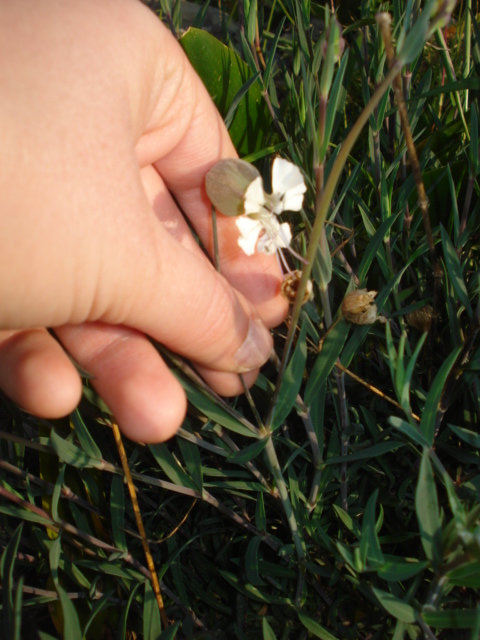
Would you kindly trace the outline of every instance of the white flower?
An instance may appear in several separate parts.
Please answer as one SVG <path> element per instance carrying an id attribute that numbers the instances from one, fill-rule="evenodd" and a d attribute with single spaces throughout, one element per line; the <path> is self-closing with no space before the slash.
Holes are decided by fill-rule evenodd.
<path id="1" fill-rule="evenodd" d="M 262 177 L 258 176 L 251 182 L 245 192 L 243 207 L 245 213 L 237 218 L 236 225 L 240 232 L 239 245 L 248 256 L 253 255 L 256 251 L 272 254 L 280 249 L 289 247 L 292 237 L 291 229 L 288 223 L 280 224 L 275 216 L 287 210 L 296 211 L 301 209 L 306 186 L 301 171 L 293 164 L 281 158 L 275 158 L 272 168 L 272 194 L 264 192 Z"/>
<path id="2" fill-rule="evenodd" d="M 240 232 L 240 236 L 237 243 L 247 256 L 253 255 L 256 249 L 267 254 L 274 254 L 279 248 L 288 248 L 291 242 L 292 234 L 288 223 L 284 223 L 280 224 L 276 218 L 271 213 L 257 214 L 239 216 L 236 221 L 236 225 Z"/>
<path id="3" fill-rule="evenodd" d="M 272 167 L 272 193 L 265 193 L 262 177 L 253 165 L 238 159 L 226 159 L 213 166 L 206 176 L 206 191 L 213 205 L 222 213 L 229 216 L 237 216 L 236 225 L 241 233 L 237 243 L 248 256 L 253 255 L 256 251 L 272 254 L 283 248 L 289 248 L 292 236 L 289 224 L 279 222 L 276 217 L 284 211 L 299 211 L 302 207 L 306 187 L 302 173 L 298 167 L 284 159 L 276 157 Z"/>

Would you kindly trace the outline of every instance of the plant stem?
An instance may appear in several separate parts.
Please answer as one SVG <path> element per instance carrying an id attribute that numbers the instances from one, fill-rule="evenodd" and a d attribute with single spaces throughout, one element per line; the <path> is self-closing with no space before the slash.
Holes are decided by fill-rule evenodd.
<path id="1" fill-rule="evenodd" d="M 342 146 L 334 164 L 329 174 L 317 212 L 314 224 L 311 233 L 306 256 L 307 263 L 303 268 L 295 303 L 292 309 L 291 318 L 281 362 L 270 413 L 266 422 L 267 427 L 273 423 L 274 412 L 281 381 L 288 362 L 289 356 L 300 314 L 304 296 L 322 231 L 335 191 L 350 153 L 368 119 L 381 98 L 401 69 L 401 64 L 395 61 L 395 65 L 391 68 L 370 99 L 368 103 L 351 129 Z"/>

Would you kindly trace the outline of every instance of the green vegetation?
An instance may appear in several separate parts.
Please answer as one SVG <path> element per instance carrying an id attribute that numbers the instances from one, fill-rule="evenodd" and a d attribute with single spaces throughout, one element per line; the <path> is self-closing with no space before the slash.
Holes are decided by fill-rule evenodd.
<path id="1" fill-rule="evenodd" d="M 240 154 L 266 175 L 276 153 L 302 168 L 309 188 L 302 212 L 282 217 L 293 225 L 295 250 L 307 257 L 309 265 L 293 264 L 304 271 L 288 324 L 275 330 L 276 354 L 250 393 L 229 403 L 215 396 L 184 362 L 170 354 L 169 359 L 188 395 L 191 409 L 177 439 L 151 447 L 124 442 L 151 553 L 161 583 L 168 628 L 161 621 L 118 452 L 109 424 L 111 417 L 85 381 L 85 401 L 70 419 L 51 424 L 34 419 L 2 400 L 0 443 L 1 638 L 58 638 L 66 618 L 65 639 L 97 638 L 342 639 L 450 638 L 476 640 L 480 634 L 480 293 L 479 105 L 480 33 L 476 3 L 408 0 L 340 2 L 337 22 L 328 6 L 303 0 L 245 0 L 224 10 L 199 5 L 195 25 L 180 41 L 225 118 Z M 383 322 L 356 324 L 341 315 L 342 302 L 355 288 L 378 292 L 374 302 Z M 182 5 L 162 1 L 162 17 L 180 35 Z M 392 87 L 405 99 L 406 117 L 402 123 Z M 308 278 L 313 280 L 314 299 L 301 305 Z M 375 17 L 381 10 L 392 13 L 391 27 Z M 363 300 L 348 307 L 361 320 Z M 215 21 L 217 40 L 201 27 Z"/>

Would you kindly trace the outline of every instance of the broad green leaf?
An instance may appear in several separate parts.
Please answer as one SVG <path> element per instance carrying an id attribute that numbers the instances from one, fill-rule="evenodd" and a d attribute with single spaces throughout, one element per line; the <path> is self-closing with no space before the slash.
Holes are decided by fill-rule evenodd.
<path id="1" fill-rule="evenodd" d="M 462 348 L 458 347 L 446 358 L 435 377 L 428 394 L 419 428 L 425 437 L 431 447 L 434 441 L 435 435 L 436 421 L 439 405 L 447 378 L 460 353 Z"/>
<path id="2" fill-rule="evenodd" d="M 305 403 L 309 406 L 312 401 L 314 396 L 320 388 L 326 381 L 339 357 L 348 334 L 350 325 L 342 318 L 328 333 L 312 368 L 305 390 Z"/>
<path id="3" fill-rule="evenodd" d="M 277 638 L 275 634 L 266 617 L 263 617 L 262 622 L 263 640 L 277 640 Z"/>
<path id="4" fill-rule="evenodd" d="M 416 611 L 412 606 L 389 593 L 374 587 L 372 587 L 373 592 L 384 609 L 395 618 L 406 623 L 412 623 L 416 621 L 418 615 Z"/>
<path id="5" fill-rule="evenodd" d="M 184 49 L 191 63 L 205 85 L 222 116 L 226 116 L 235 98 L 252 74 L 248 67 L 238 55 L 206 31 L 190 28 L 180 39 L 180 43 Z M 261 148 L 266 132 L 270 133 L 273 127 L 271 118 L 265 101 L 262 95 L 260 83 L 256 82 L 248 90 L 244 97 L 240 101 L 230 124 L 229 131 L 233 143 L 241 157 L 253 153 Z"/>
<path id="6" fill-rule="evenodd" d="M 441 522 L 439 510 L 437 491 L 427 448 L 423 452 L 415 497 L 415 506 L 417 518 L 419 525 L 422 545 L 424 549 L 426 557 L 433 563 L 434 567 L 438 567 L 442 557 L 441 538 Z"/>
<path id="7" fill-rule="evenodd" d="M 464 306 L 469 318 L 473 318 L 474 313 L 470 303 L 467 288 L 464 279 L 460 262 L 454 246 L 442 224 L 440 226 L 445 262 L 450 279 L 451 282 L 460 302 Z"/>
<path id="8" fill-rule="evenodd" d="M 293 355 L 286 369 L 281 383 L 274 415 L 272 428 L 274 429 L 282 425 L 294 405 L 302 383 L 304 374 L 307 353 L 306 336 L 307 323 L 303 323 L 301 329 Z"/>
<path id="9" fill-rule="evenodd" d="M 321 640 L 337 640 L 337 638 L 331 634 L 322 626 L 317 622 L 308 616 L 299 612 L 298 613 L 299 619 L 305 628 L 309 631 L 314 634 L 315 637 L 321 638 Z"/>
<path id="10" fill-rule="evenodd" d="M 143 638 L 146 640 L 158 640 L 161 634 L 162 630 L 160 614 L 156 598 L 153 590 L 148 579 L 145 582 L 144 602 L 143 609 Z"/>

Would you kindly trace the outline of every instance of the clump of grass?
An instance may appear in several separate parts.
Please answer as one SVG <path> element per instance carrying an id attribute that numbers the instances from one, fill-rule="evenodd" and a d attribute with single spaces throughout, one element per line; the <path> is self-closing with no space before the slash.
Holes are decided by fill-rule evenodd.
<path id="1" fill-rule="evenodd" d="M 347 1 L 338 20 L 326 7 L 298 0 L 262 4 L 245 1 L 220 13 L 219 29 L 230 48 L 221 50 L 232 65 L 235 96 L 221 83 L 216 97 L 243 156 L 265 169 L 271 156 L 280 153 L 302 168 L 310 188 L 303 212 L 290 220 L 295 230 L 295 249 L 306 257 L 299 293 L 287 324 L 275 331 L 277 355 L 248 394 L 229 403 L 214 395 L 186 364 L 170 353 L 170 363 L 189 395 L 190 412 L 177 438 L 166 444 L 147 447 L 124 442 L 145 533 L 142 541 L 111 430 L 112 418 L 85 383 L 85 401 L 69 419 L 52 424 L 30 418 L 4 400 L 0 467 L 3 637 L 78 638 L 309 638 L 478 638 L 480 631 L 480 462 L 479 237 L 478 76 L 480 33 L 471 1 L 458 7 L 447 25 L 450 2 L 354 2 L 355 17 L 349 22 Z M 385 323 L 354 324 L 340 313 L 346 294 L 359 288 L 378 292 L 374 301 Z M 199 31 L 185 34 L 182 44 L 208 86 L 218 72 L 199 58 L 195 42 L 214 48 L 210 34 Z M 180 32 L 180 3 L 161 7 L 173 31 Z M 144 550 L 148 546 L 162 591 L 155 595 Z M 301 304 L 308 277 L 314 280 L 314 300 Z M 250 115 L 251 135 L 245 137 L 245 111 Z M 197 27 L 208 14 L 204 4 L 197 17 Z"/>

